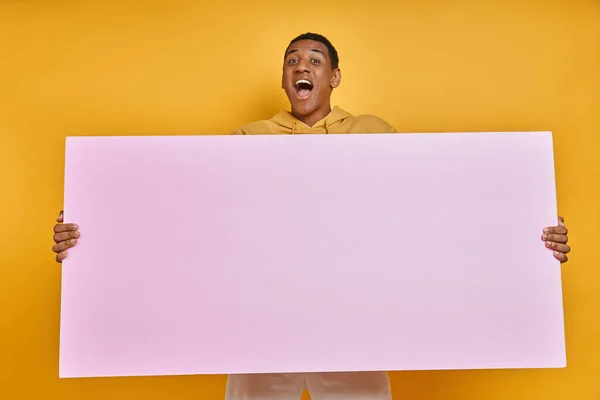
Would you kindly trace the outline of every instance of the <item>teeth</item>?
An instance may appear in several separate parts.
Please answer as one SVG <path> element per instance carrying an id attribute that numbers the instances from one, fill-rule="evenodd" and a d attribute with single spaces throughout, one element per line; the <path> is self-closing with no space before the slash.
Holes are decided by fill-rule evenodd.
<path id="1" fill-rule="evenodd" d="M 302 83 L 308 84 L 312 86 L 312 83 L 310 81 L 304 79 L 297 81 L 295 84 L 296 86 Z"/>

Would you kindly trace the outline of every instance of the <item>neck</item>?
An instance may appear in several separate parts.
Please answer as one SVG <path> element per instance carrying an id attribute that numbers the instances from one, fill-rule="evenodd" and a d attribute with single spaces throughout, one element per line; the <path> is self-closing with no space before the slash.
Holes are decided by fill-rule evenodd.
<path id="1" fill-rule="evenodd" d="M 319 121 L 325 118 L 331 111 L 331 107 L 328 103 L 327 106 L 322 108 L 318 109 L 311 113 L 306 115 L 301 115 L 297 114 L 293 109 L 292 111 L 292 115 L 299 120 L 309 126 L 312 127 Z"/>

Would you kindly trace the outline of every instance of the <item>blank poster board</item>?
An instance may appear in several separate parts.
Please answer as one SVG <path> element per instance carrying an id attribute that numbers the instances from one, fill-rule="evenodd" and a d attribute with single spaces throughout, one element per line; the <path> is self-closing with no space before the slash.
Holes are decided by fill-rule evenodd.
<path id="1" fill-rule="evenodd" d="M 60 377 L 74 377 L 299 372 L 456 369 L 549 368 L 566 366 L 560 264 L 540 239 L 544 227 L 557 224 L 552 135 L 548 132 L 512 132 L 506 133 L 303 135 L 128 137 L 68 137 L 66 150 L 65 221 L 79 223 L 81 238 L 63 265 L 60 353 Z"/>

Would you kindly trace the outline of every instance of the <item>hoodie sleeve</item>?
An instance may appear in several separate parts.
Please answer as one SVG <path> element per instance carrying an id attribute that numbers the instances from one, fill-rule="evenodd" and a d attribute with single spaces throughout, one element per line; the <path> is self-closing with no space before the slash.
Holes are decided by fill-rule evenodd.
<path id="1" fill-rule="evenodd" d="M 385 133 L 397 133 L 396 129 L 386 121 L 378 117 L 377 118 L 379 119 L 380 123 L 385 131 Z"/>
<path id="2" fill-rule="evenodd" d="M 390 133 L 397 133 L 396 129 L 386 121 L 378 117 L 375 117 L 379 120 L 379 124 L 381 127 L 381 132 Z"/>
<path id="3" fill-rule="evenodd" d="M 359 131 L 364 131 L 364 133 L 397 133 L 396 129 L 386 121 L 378 116 L 370 115 L 362 115 L 356 118 L 356 125 L 352 130 Z"/>

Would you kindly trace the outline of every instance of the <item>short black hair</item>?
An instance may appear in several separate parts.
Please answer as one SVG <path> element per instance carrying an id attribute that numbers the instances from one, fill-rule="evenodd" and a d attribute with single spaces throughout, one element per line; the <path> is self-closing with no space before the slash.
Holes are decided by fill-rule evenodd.
<path id="1" fill-rule="evenodd" d="M 308 32 L 300 35 L 293 39 L 288 46 L 286 50 L 287 55 L 287 51 L 292 44 L 298 41 L 305 40 L 310 40 L 319 42 L 323 44 L 327 47 L 329 55 L 331 61 L 332 69 L 338 68 L 339 62 L 339 57 L 336 49 L 328 39 L 322 35 Z"/>

